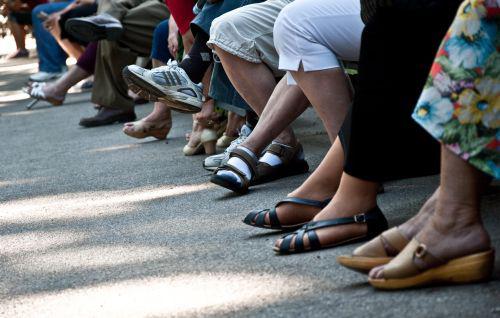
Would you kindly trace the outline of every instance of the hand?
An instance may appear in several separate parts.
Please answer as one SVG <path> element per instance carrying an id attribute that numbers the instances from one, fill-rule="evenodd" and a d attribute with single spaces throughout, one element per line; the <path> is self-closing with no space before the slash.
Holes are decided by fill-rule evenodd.
<path id="1" fill-rule="evenodd" d="M 175 60 L 176 57 L 178 52 L 179 46 L 178 38 L 177 33 L 170 33 L 168 37 L 168 48 L 170 53 Z"/>
<path id="2" fill-rule="evenodd" d="M 201 111 L 195 115 L 195 119 L 199 122 L 203 124 L 203 126 L 211 126 L 208 124 L 217 118 L 217 113 L 214 112 L 215 107 L 215 103 L 213 99 L 210 99 L 203 103 Z"/>
<path id="3" fill-rule="evenodd" d="M 58 22 L 60 18 L 60 14 L 59 12 L 55 12 L 55 13 L 50 14 L 47 18 L 43 23 L 44 28 L 45 28 L 49 31 L 51 31 L 54 27 L 57 22 L 58 24 Z"/>

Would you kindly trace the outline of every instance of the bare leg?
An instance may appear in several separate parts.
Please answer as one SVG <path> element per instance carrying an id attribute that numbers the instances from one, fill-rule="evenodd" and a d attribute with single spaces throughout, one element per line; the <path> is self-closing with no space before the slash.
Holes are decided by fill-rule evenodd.
<path id="1" fill-rule="evenodd" d="M 52 83 L 48 83 L 43 87 L 43 91 L 46 97 L 51 97 L 57 99 L 64 99 L 65 96 L 70 88 L 75 85 L 80 81 L 91 75 L 77 65 L 75 65 L 68 70 L 65 74 L 56 81 Z"/>
<path id="2" fill-rule="evenodd" d="M 85 48 L 78 44 L 72 42 L 66 39 L 61 39 L 61 32 L 60 28 L 59 23 L 55 23 L 51 29 L 50 32 L 54 37 L 58 43 L 68 55 L 76 59 L 78 59 L 85 50 Z"/>
<path id="3" fill-rule="evenodd" d="M 8 23 L 9 29 L 10 29 L 15 41 L 17 49 L 20 50 L 24 50 L 26 49 L 25 44 L 25 38 L 26 34 L 24 29 L 23 26 L 22 26 L 15 22 L 9 21 Z"/>
<path id="4" fill-rule="evenodd" d="M 489 181 L 488 177 L 451 152 L 443 146 L 441 164 L 441 182 L 435 212 L 420 232 L 416 236 L 417 240 L 427 246 L 433 255 L 443 260 L 447 260 L 487 250 L 490 246 L 490 238 L 482 223 L 480 213 L 480 202 L 481 194 Z M 370 278 L 383 278 L 383 267 L 377 267 L 370 272 Z"/>
<path id="5" fill-rule="evenodd" d="M 318 71 L 304 72 L 301 66 L 301 70 L 291 73 L 293 77 L 308 99 L 311 103 L 321 119 L 332 143 L 336 138 L 351 103 L 351 95 L 349 83 L 342 68 L 338 68 Z"/>
<path id="6" fill-rule="evenodd" d="M 302 92 L 300 88 L 296 86 L 287 85 L 286 79 L 282 79 L 278 84 L 269 99 L 256 126 L 249 137 L 242 145 L 256 153 L 261 153 L 268 144 L 275 140 L 285 144 L 294 146 L 297 142 L 292 130 L 289 126 L 292 122 L 304 112 L 308 105 L 308 100 Z"/>

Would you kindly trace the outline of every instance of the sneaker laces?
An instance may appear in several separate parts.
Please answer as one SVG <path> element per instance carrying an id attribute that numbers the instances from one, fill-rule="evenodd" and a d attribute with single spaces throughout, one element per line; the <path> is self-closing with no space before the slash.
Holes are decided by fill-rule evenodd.
<path id="1" fill-rule="evenodd" d="M 250 133 L 251 132 L 249 128 L 245 126 L 246 127 L 242 127 L 240 131 L 239 129 L 239 137 L 231 142 L 224 152 L 225 155 L 229 155 L 229 153 L 246 140 Z"/>

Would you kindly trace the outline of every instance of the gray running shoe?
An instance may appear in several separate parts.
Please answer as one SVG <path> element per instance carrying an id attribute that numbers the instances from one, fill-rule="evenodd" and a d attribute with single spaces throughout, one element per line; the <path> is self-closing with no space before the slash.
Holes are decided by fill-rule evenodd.
<path id="1" fill-rule="evenodd" d="M 239 137 L 233 141 L 231 143 L 226 149 L 223 153 L 211 156 L 206 158 L 203 163 L 203 167 L 207 170 L 211 171 L 215 171 L 218 167 L 222 165 L 228 161 L 230 152 L 245 141 L 252 131 L 247 125 L 243 125 L 239 134 Z"/>
<path id="2" fill-rule="evenodd" d="M 154 101 L 166 102 L 171 107 L 177 110 L 184 112 L 196 113 L 200 111 L 204 101 L 202 87 L 192 82 L 189 77 L 183 69 L 179 67 L 175 61 L 169 61 L 167 65 L 149 70 L 143 68 L 136 65 L 132 65 L 126 66 L 123 70 L 123 76 L 129 87 L 133 92 L 144 98 Z"/>

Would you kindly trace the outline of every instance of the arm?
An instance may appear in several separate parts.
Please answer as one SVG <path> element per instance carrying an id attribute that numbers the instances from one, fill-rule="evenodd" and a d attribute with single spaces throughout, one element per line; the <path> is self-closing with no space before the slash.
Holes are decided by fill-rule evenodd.
<path id="1" fill-rule="evenodd" d="M 179 33 L 178 27 L 172 15 L 171 17 L 170 15 L 169 24 L 168 46 L 168 47 L 171 54 L 174 58 L 177 56 L 179 44 L 178 41 L 178 31 Z"/>

